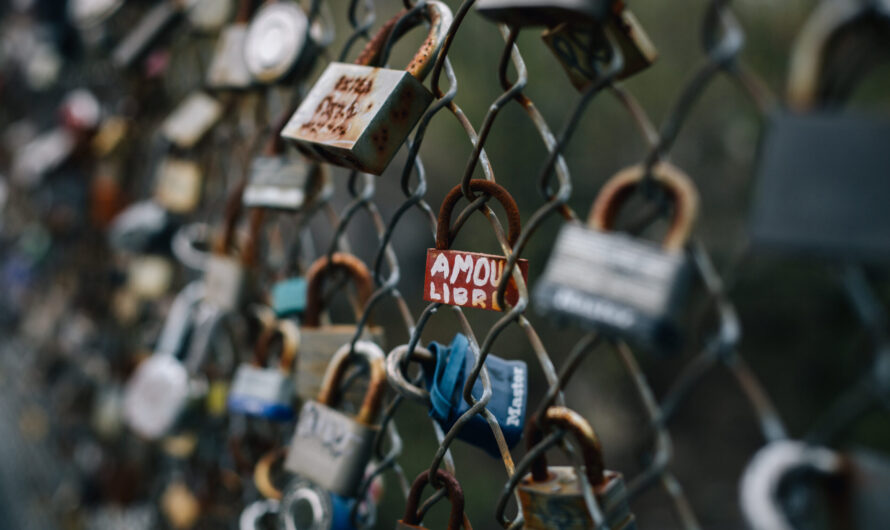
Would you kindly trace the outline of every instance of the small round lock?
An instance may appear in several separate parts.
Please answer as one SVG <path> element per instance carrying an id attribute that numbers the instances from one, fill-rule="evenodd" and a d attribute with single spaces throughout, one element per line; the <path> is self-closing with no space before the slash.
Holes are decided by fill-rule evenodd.
<path id="1" fill-rule="evenodd" d="M 508 243 L 512 248 L 518 239 L 521 229 L 520 213 L 515 201 L 506 189 L 494 182 L 481 179 L 472 179 L 469 184 L 470 190 L 486 193 L 501 203 L 506 213 L 508 224 Z M 459 200 L 464 196 L 461 185 L 457 185 L 447 194 L 441 205 L 437 222 L 436 245 L 437 250 L 448 250 L 455 236 L 451 231 L 451 223 L 452 211 Z"/>
<path id="2" fill-rule="evenodd" d="M 443 469 L 436 469 L 437 481 L 445 487 L 451 506 L 447 530 L 459 530 L 463 524 L 465 499 L 461 486 L 455 477 Z M 430 481 L 429 470 L 425 470 L 417 477 L 412 485 L 407 498 L 405 514 L 399 524 L 399 528 L 406 527 L 420 528 L 421 519 L 418 515 L 418 508 L 422 491 Z"/>
<path id="3" fill-rule="evenodd" d="M 298 4 L 287 1 L 278 1 L 266 4 L 257 11 L 248 28 L 244 46 L 245 62 L 249 71 L 255 80 L 264 83 L 273 83 L 285 77 L 294 69 L 307 45 L 307 33 L 308 19 Z"/>
<path id="4" fill-rule="evenodd" d="M 330 263 L 327 256 L 321 257 L 312 264 L 306 273 L 307 289 L 306 306 L 303 321 L 304 326 L 312 328 L 319 326 L 321 313 L 323 309 L 323 301 L 322 282 L 325 276 L 332 270 L 339 269 L 348 273 L 352 278 L 356 287 L 359 302 L 364 305 L 370 297 L 372 289 L 372 281 L 370 273 L 364 263 L 356 257 L 350 254 L 338 252 L 332 255 Z"/>
<path id="5" fill-rule="evenodd" d="M 332 408 L 336 408 L 342 397 L 339 391 L 342 379 L 346 373 L 350 363 L 357 358 L 365 361 L 368 367 L 368 387 L 358 413 L 354 419 L 359 423 L 365 425 L 373 425 L 379 414 L 386 388 L 385 354 L 376 343 L 368 341 L 356 341 L 353 351 L 350 344 L 344 344 L 334 353 L 328 366 L 322 386 L 317 399 L 318 402 Z"/>
<path id="6" fill-rule="evenodd" d="M 680 251 L 690 236 L 698 212 L 699 200 L 698 192 L 689 177 L 676 167 L 666 162 L 661 162 L 652 167 L 652 176 L 655 182 L 663 187 L 674 204 L 674 211 L 670 227 L 662 245 L 666 251 Z M 624 169 L 608 180 L 599 193 L 588 218 L 588 224 L 591 228 L 601 231 L 611 231 L 621 207 L 643 181 L 646 175 L 645 166 L 641 164 Z"/>

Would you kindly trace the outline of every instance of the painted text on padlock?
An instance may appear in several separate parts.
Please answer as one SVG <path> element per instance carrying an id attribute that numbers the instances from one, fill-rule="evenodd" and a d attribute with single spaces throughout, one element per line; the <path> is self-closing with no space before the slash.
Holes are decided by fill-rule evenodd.
<path id="1" fill-rule="evenodd" d="M 332 63 L 324 72 L 283 130 L 281 136 L 295 141 L 306 154 L 320 160 L 375 174 L 381 174 L 400 146 L 400 138 L 406 138 L 434 97 L 417 79 L 408 72 L 343 63 Z"/>
<path id="2" fill-rule="evenodd" d="M 503 309 L 497 303 L 497 288 L 507 261 L 501 256 L 452 250 L 429 249 L 427 253 L 424 293 L 424 300 L 465 307 L 472 307 L 499 311 Z M 518 301 L 518 292 L 514 281 L 511 277 L 505 293 L 505 300 L 513 306 Z M 520 259 L 517 264 L 526 283 L 528 275 L 528 261 Z"/>

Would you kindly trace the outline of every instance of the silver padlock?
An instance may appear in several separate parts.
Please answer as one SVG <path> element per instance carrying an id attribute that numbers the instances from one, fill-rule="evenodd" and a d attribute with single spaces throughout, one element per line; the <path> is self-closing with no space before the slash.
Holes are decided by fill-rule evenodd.
<path id="1" fill-rule="evenodd" d="M 234 22 L 223 28 L 218 38 L 216 48 L 212 57 L 206 79 L 207 87 L 214 89 L 247 89 L 252 83 L 252 77 L 245 61 L 244 50 L 247 33 L 248 23 L 252 9 L 253 0 L 239 0 L 238 9 Z"/>
<path id="2" fill-rule="evenodd" d="M 296 395 L 292 373 L 299 345 L 299 327 L 291 320 L 276 321 L 274 328 L 263 330 L 257 342 L 252 363 L 242 363 L 236 371 L 227 401 L 229 410 L 277 421 L 288 421 L 294 418 L 293 402 Z M 269 346 L 276 336 L 281 337 L 282 343 L 279 365 L 278 369 L 265 367 L 269 354 Z"/>
<path id="3" fill-rule="evenodd" d="M 328 66 L 282 131 L 282 136 L 293 141 L 304 154 L 326 162 L 378 175 L 382 173 L 434 98 L 431 92 L 423 86 L 422 81 L 434 64 L 452 19 L 451 11 L 444 3 L 431 1 L 425 5 L 422 16 L 413 17 L 402 31 L 406 31 L 428 19 L 431 31 L 405 71 L 370 66 L 378 58 L 394 27 L 404 13 L 398 15 L 386 23 L 363 50 L 355 64 L 335 62 Z"/>
<path id="4" fill-rule="evenodd" d="M 275 0 L 264 4 L 255 14 L 248 27 L 244 45 L 244 58 L 247 69 L 255 81 L 266 84 L 275 83 L 283 80 L 300 67 L 305 67 L 317 53 L 309 33 L 309 25 L 307 16 L 296 2 Z"/>
<path id="5" fill-rule="evenodd" d="M 770 443 L 755 454 L 743 473 L 740 484 L 740 501 L 744 517 L 753 530 L 791 530 L 802 527 L 839 528 L 854 530 L 868 530 L 886 527 L 890 517 L 890 503 L 887 496 L 890 491 L 890 459 L 873 451 L 861 449 L 843 453 L 793 440 L 783 440 Z"/>
<path id="6" fill-rule="evenodd" d="M 239 259 L 232 256 L 214 253 L 210 255 L 206 263 L 205 278 L 205 302 L 225 312 L 233 312 L 239 307 L 245 287 L 246 271 Z"/>
<path id="7" fill-rule="evenodd" d="M 222 117 L 223 107 L 216 99 L 203 92 L 194 92 L 185 98 L 164 121 L 161 126 L 162 133 L 166 140 L 181 149 L 186 150 L 190 149 L 199 143 L 210 130 Z"/>
<path id="8" fill-rule="evenodd" d="M 285 462 L 286 469 L 337 495 L 349 498 L 356 497 L 366 467 L 372 456 L 374 438 L 379 429 L 375 424 L 380 411 L 386 388 L 386 377 L 383 352 L 375 343 L 359 340 L 355 345 L 354 354 L 368 365 L 369 379 L 368 388 L 358 414 L 353 418 L 335 408 L 341 400 L 339 386 L 352 358 L 349 344 L 342 346 L 334 355 L 327 370 L 324 383 L 316 401 L 309 401 L 304 404 Z"/>
<path id="9" fill-rule="evenodd" d="M 123 403 L 123 412 L 127 423 L 134 432 L 147 439 L 157 439 L 169 432 L 178 420 L 194 391 L 189 372 L 181 357 L 187 346 L 188 338 L 193 326 L 192 317 L 203 296 L 203 287 L 200 282 L 193 282 L 179 293 L 173 303 L 164 325 L 154 354 L 139 364 L 126 386 Z"/>

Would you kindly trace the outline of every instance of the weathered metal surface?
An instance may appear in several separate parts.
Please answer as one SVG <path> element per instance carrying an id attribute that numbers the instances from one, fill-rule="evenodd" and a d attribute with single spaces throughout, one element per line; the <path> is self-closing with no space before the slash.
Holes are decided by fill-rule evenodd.
<path id="1" fill-rule="evenodd" d="M 525 519 L 524 530 L 550 530 L 556 528 L 563 530 L 587 530 L 595 527 L 587 509 L 580 488 L 580 483 L 574 469 L 569 466 L 552 466 L 548 468 L 549 480 L 541 482 L 535 482 L 530 474 L 523 478 L 518 487 L 522 512 Z M 605 471 L 605 483 L 594 488 L 594 494 L 606 518 L 606 526 L 611 530 L 632 530 L 636 528 L 635 519 L 626 501 L 626 489 L 622 475 L 612 471 Z"/>
<path id="2" fill-rule="evenodd" d="M 304 401 L 314 399 L 318 396 L 322 385 L 326 369 L 334 353 L 344 344 L 350 343 L 356 332 L 356 326 L 347 324 L 325 326 L 317 328 L 302 327 L 300 331 L 300 348 L 294 375 L 296 383 L 298 396 Z M 361 340 L 369 340 L 379 345 L 384 345 L 383 338 L 383 329 L 378 326 L 365 326 L 361 336 Z M 362 397 L 360 385 L 352 385 L 343 398 L 354 403 L 360 401 Z"/>
<path id="3" fill-rule="evenodd" d="M 244 49 L 247 33 L 247 24 L 237 23 L 227 26 L 221 33 L 208 72 L 206 82 L 209 87 L 219 89 L 241 89 L 249 87 L 252 82 L 252 77 L 245 61 Z"/>
<path id="4" fill-rule="evenodd" d="M 609 18 L 609 22 L 601 28 L 596 26 L 586 27 L 564 23 L 545 31 L 542 35 L 543 40 L 555 55 L 566 72 L 573 86 L 582 91 L 600 78 L 593 68 L 594 63 L 608 61 L 608 55 L 611 45 L 618 46 L 624 60 L 622 69 L 616 78 L 621 79 L 629 77 L 649 67 L 657 57 L 657 50 L 634 15 L 625 9 L 619 14 Z"/>
<path id="5" fill-rule="evenodd" d="M 155 192 L 155 200 L 171 212 L 185 214 L 192 212 L 197 206 L 201 196 L 202 175 L 199 167 L 194 161 L 175 158 L 167 158 L 161 164 L 158 170 Z"/>
<path id="6" fill-rule="evenodd" d="M 329 65 L 283 130 L 282 136 L 293 141 L 308 156 L 345 167 L 379 175 L 386 167 L 433 99 L 433 95 L 409 72 L 343 63 L 333 63 Z"/>
<path id="7" fill-rule="evenodd" d="M 181 103 L 176 108 L 165 120 L 162 125 L 162 133 L 167 140 L 182 149 L 190 149 L 196 145 L 221 117 L 222 113 L 222 106 L 217 100 L 203 92 L 196 92 L 191 94 Z"/>
<path id="8" fill-rule="evenodd" d="M 452 250 L 428 249 L 425 274 L 424 293 L 424 300 L 465 307 L 473 307 L 498 311 L 503 309 L 497 305 L 497 288 L 507 260 L 502 256 Z M 511 277 L 505 293 L 505 301 L 512 305 L 518 301 L 518 292 L 514 281 Z M 526 282 L 528 277 L 528 260 L 521 259 L 517 264 Z"/>

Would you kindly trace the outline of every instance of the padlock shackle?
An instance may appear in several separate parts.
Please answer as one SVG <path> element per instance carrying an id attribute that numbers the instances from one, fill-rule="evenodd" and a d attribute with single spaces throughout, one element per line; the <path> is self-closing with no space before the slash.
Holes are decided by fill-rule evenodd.
<path id="1" fill-rule="evenodd" d="M 787 98 L 789 106 L 799 111 L 810 110 L 822 104 L 822 84 L 826 59 L 834 41 L 846 31 L 855 29 L 857 23 L 870 18 L 880 20 L 890 26 L 890 0 L 834 0 L 819 3 L 806 21 L 796 39 L 791 51 L 787 87 Z"/>
<path id="2" fill-rule="evenodd" d="M 469 182 L 469 190 L 483 192 L 496 199 L 504 208 L 508 222 L 508 243 L 512 248 L 518 239 L 521 229 L 520 213 L 515 201 L 506 189 L 494 182 L 482 179 L 474 179 Z M 458 201 L 464 196 L 460 185 L 456 185 L 446 196 L 441 205 L 438 217 L 436 235 L 436 249 L 441 250 L 448 250 L 455 236 L 451 231 L 451 219 L 453 210 Z"/>
<path id="3" fill-rule="evenodd" d="M 254 351 L 253 364 L 259 367 L 264 367 L 268 361 L 269 355 L 269 348 L 275 337 L 281 337 L 282 343 L 279 365 L 279 369 L 286 374 L 291 374 L 294 369 L 300 342 L 300 335 L 299 328 L 292 320 L 284 319 L 275 322 L 274 326 L 263 329 L 258 338 Z"/>
<path id="4" fill-rule="evenodd" d="M 559 428 L 573 434 L 579 445 L 585 468 L 585 473 L 591 486 L 595 487 L 604 483 L 606 479 L 601 445 L 598 437 L 589 422 L 578 413 L 566 407 L 558 406 L 551 406 L 545 412 L 543 418 L 539 419 L 535 416 L 529 417 L 526 438 L 528 451 L 544 439 L 544 430 L 550 428 Z M 546 482 L 549 478 L 548 466 L 545 452 L 531 462 L 531 472 L 534 482 Z"/>
<path id="5" fill-rule="evenodd" d="M 343 345 L 334 353 L 327 367 L 322 385 L 317 398 L 317 402 L 332 408 L 338 405 L 342 396 L 339 390 L 341 381 L 350 363 L 357 359 L 362 359 L 368 364 L 369 381 L 367 390 L 358 413 L 354 419 L 359 423 L 365 425 L 374 425 L 379 414 L 386 388 L 385 355 L 378 345 L 372 342 L 359 340 L 355 344 L 354 349 L 355 357 L 352 356 L 353 351 L 349 343 Z"/>
<path id="6" fill-rule="evenodd" d="M 451 507 L 447 530 L 459 530 L 463 522 L 465 502 L 463 491 L 459 483 L 455 477 L 443 469 L 436 469 L 436 477 L 440 484 L 444 484 Z M 417 526 L 422 522 L 418 514 L 418 507 L 422 491 L 430 481 L 429 470 L 425 470 L 413 482 L 406 501 L 405 513 L 401 522 L 405 524 Z"/>
<path id="7" fill-rule="evenodd" d="M 699 197 L 696 187 L 688 176 L 676 167 L 666 162 L 660 162 L 652 168 L 652 176 L 655 182 L 661 185 L 667 192 L 674 205 L 674 212 L 668 232 L 662 244 L 664 249 L 670 251 L 680 251 L 685 245 L 692 231 L 699 207 Z M 620 171 L 606 182 L 597 196 L 588 218 L 588 227 L 600 231 L 610 231 L 621 208 L 646 176 L 645 165 L 639 164 Z"/>
<path id="8" fill-rule="evenodd" d="M 306 327 L 315 328 L 320 326 L 320 316 L 323 309 L 323 303 L 322 282 L 327 273 L 335 269 L 340 269 L 349 273 L 354 282 L 360 304 L 365 305 L 372 294 L 372 279 L 370 273 L 364 263 L 353 255 L 341 252 L 336 252 L 331 257 L 330 264 L 327 256 L 320 257 L 311 265 L 306 274 L 307 288 L 306 308 L 304 312 L 302 324 Z"/>
<path id="9" fill-rule="evenodd" d="M 452 11 L 444 3 L 434 0 L 429 0 L 423 10 L 423 17 L 419 14 L 412 15 L 408 22 L 400 27 L 398 33 L 393 36 L 396 40 L 425 20 L 429 21 L 430 29 L 428 35 L 406 69 L 413 76 L 422 82 L 433 67 L 453 19 Z M 354 64 L 372 66 L 378 59 L 396 26 L 402 18 L 408 14 L 408 10 L 402 10 L 383 25 L 363 49 Z"/>
<path id="10" fill-rule="evenodd" d="M 253 479 L 257 491 L 267 499 L 281 500 L 283 496 L 281 489 L 274 485 L 271 476 L 272 467 L 276 463 L 282 462 L 286 456 L 287 452 L 286 447 L 278 447 L 269 451 L 258 460 L 254 468 Z"/>

